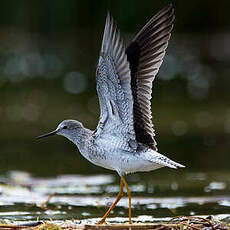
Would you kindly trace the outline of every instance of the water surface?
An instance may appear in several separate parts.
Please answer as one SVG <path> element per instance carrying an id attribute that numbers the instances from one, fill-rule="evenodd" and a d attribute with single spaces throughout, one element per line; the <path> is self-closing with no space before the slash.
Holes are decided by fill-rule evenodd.
<path id="1" fill-rule="evenodd" d="M 104 212 L 114 200 L 119 190 L 119 178 L 111 174 L 87 175 L 60 175 L 56 177 L 52 177 L 44 178 L 34 177 L 29 173 L 17 171 L 12 171 L 7 174 L 1 176 L 0 193 L 0 220 L 13 221 L 37 220 L 37 218 L 44 220 L 73 220 L 96 221 L 96 218 L 103 216 Z M 230 216 L 230 198 L 229 194 L 230 188 L 230 175 L 223 173 L 199 173 L 173 172 L 169 169 L 162 171 L 164 172 L 154 173 L 134 174 L 127 177 L 133 197 L 132 200 L 132 208 L 133 214 L 137 221 L 164 220 L 168 220 L 167 218 L 180 215 L 213 215 L 221 219 L 227 220 Z M 110 216 L 110 221 L 127 221 L 128 209 L 128 199 L 125 195 L 118 204 Z M 46 207 L 42 207 L 42 203 L 49 197 L 47 196 L 56 193 L 50 200 Z"/>

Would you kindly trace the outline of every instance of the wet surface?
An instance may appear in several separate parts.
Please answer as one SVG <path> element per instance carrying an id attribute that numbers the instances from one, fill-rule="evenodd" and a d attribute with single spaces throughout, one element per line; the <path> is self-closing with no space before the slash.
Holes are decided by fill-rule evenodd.
<path id="1" fill-rule="evenodd" d="M 0 193 L 0 219 L 7 221 L 16 221 L 37 220 L 37 218 L 44 220 L 68 220 L 75 219 L 75 221 L 94 222 L 104 214 L 105 210 L 114 200 L 119 189 L 119 185 L 118 178 L 113 175 L 70 175 L 61 175 L 56 177 L 44 178 L 34 177 L 27 172 L 13 171 L 1 176 Z M 180 173 L 173 175 L 173 181 L 167 180 L 168 174 L 155 174 L 150 175 L 139 175 L 135 174 L 127 177 L 131 189 L 133 194 L 132 205 L 133 216 L 137 217 L 136 221 L 145 222 L 151 220 L 162 221 L 174 216 L 183 215 L 213 215 L 219 218 L 227 221 L 230 217 L 230 179 L 224 181 L 219 178 L 229 178 L 228 175 L 201 173 Z M 118 204 L 110 216 L 109 221 L 114 221 L 123 222 L 127 220 L 128 210 L 128 200 L 125 195 Z M 46 207 L 42 207 L 43 202 L 45 202 L 49 195 L 56 193 L 50 200 Z M 211 181 L 209 178 L 216 179 Z"/>

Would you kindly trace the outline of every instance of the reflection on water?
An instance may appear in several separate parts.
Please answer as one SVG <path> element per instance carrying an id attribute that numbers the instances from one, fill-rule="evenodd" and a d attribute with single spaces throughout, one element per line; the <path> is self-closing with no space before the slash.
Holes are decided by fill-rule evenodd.
<path id="1" fill-rule="evenodd" d="M 14 171 L 1 176 L 0 193 L 0 218 L 4 220 L 21 221 L 26 220 L 47 219 L 61 220 L 66 219 L 86 220 L 101 217 L 114 199 L 119 189 L 118 182 L 114 176 L 110 175 L 98 175 L 94 176 L 76 175 L 62 175 L 51 178 L 37 178 L 25 172 Z M 186 173 L 176 177 L 172 180 L 167 180 L 168 176 L 163 174 L 156 176 L 153 180 L 150 176 L 139 177 L 135 174 L 127 177 L 133 194 L 132 204 L 133 212 L 133 216 L 138 217 L 136 221 L 147 221 L 150 219 L 157 218 L 162 220 L 166 217 L 172 217 L 178 215 L 213 215 L 224 218 L 229 218 L 230 208 L 230 198 L 229 194 L 230 188 L 230 180 L 219 181 L 220 177 L 225 178 L 230 175 L 222 174 L 211 175 L 203 173 Z M 128 216 L 128 199 L 125 195 L 118 204 L 111 215 L 111 221 L 119 220 L 121 222 L 128 219 L 121 219 Z M 55 193 L 45 209 L 40 205 L 46 200 L 48 196 Z M 186 197 L 187 192 L 190 191 L 190 195 Z M 196 193 L 192 194 L 193 189 Z"/>

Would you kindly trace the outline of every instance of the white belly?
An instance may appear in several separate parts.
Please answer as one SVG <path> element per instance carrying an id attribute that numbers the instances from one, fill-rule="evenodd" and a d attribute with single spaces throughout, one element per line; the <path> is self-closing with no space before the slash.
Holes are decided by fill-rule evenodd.
<path id="1" fill-rule="evenodd" d="M 115 152 L 111 153 L 107 152 L 106 157 L 105 159 L 101 158 L 94 158 L 93 160 L 89 160 L 96 165 L 103 167 L 107 169 L 113 170 L 117 171 L 119 175 L 143 171 L 149 171 L 157 169 L 163 167 L 162 165 L 154 163 L 142 157 L 141 154 L 135 154 L 124 152 L 115 153 Z"/>
<path id="2" fill-rule="evenodd" d="M 120 140 L 113 137 L 113 139 L 109 141 L 108 139 L 103 139 L 101 138 L 95 142 L 88 148 L 84 148 L 81 152 L 84 157 L 88 160 L 94 164 L 108 169 L 117 171 L 119 175 L 120 175 L 142 171 L 149 171 L 157 169 L 166 166 L 168 166 L 157 160 L 155 162 L 154 158 L 162 155 L 158 153 L 153 150 L 143 146 L 139 146 L 137 153 L 129 147 L 127 143 L 123 144 Z"/>

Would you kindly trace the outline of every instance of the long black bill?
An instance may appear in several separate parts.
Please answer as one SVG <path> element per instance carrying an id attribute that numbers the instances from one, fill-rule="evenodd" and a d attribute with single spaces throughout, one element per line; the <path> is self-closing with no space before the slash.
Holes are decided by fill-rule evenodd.
<path id="1" fill-rule="evenodd" d="M 37 137 L 36 138 L 36 139 L 40 139 L 46 137 L 51 136 L 56 134 L 58 130 L 54 130 L 54 131 L 41 135 Z"/>

